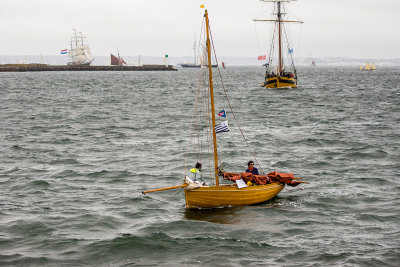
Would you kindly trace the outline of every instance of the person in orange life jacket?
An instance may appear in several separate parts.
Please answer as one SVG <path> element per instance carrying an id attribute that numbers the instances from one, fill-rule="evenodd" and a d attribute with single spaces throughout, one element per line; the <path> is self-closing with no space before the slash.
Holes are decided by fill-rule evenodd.
<path id="1" fill-rule="evenodd" d="M 195 166 L 195 167 L 190 170 L 191 173 L 190 178 L 195 182 L 197 182 L 201 184 L 206 185 L 206 183 L 201 180 L 202 176 L 201 172 L 202 168 L 202 164 L 198 162 L 197 162 Z"/>
<path id="2" fill-rule="evenodd" d="M 258 169 L 254 167 L 254 163 L 253 161 L 249 161 L 248 164 L 248 169 L 246 169 L 246 172 L 249 172 L 256 175 L 259 175 L 258 170 Z"/>

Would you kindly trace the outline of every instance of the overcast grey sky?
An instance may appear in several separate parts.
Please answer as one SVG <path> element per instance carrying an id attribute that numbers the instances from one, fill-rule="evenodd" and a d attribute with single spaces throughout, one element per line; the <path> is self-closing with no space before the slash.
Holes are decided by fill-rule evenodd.
<path id="1" fill-rule="evenodd" d="M 166 52 L 171 56 L 189 56 L 193 54 L 194 34 L 200 33 L 203 12 L 199 4 L 205 4 L 210 14 L 210 21 L 217 53 L 220 56 L 256 56 L 266 53 L 267 48 L 264 40 L 268 32 L 264 26 L 253 22 L 253 19 L 271 17 L 271 5 L 257 0 L 72 0 L 0 0 L 0 55 L 58 55 L 61 49 L 68 48 L 73 28 L 77 28 L 86 36 L 94 56 L 105 56 L 119 48 L 121 54 L 128 56 L 144 55 L 151 56 L 160 56 Z M 400 0 L 298 0 L 287 5 L 290 13 L 288 18 L 302 20 L 304 24 L 290 26 L 290 35 L 296 56 L 375 58 L 399 58 L 400 34 Z"/>

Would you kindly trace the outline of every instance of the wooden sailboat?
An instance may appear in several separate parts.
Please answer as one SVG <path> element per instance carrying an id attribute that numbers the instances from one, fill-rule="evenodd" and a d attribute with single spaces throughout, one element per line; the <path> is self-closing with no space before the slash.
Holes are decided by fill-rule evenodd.
<path id="1" fill-rule="evenodd" d="M 194 49 L 194 63 L 180 63 L 178 64 L 184 68 L 199 68 L 202 66 L 199 64 L 197 64 L 197 54 L 196 37 L 194 39 L 193 51 Z"/>
<path id="2" fill-rule="evenodd" d="M 194 53 L 194 63 L 179 63 L 180 66 L 184 68 L 200 68 L 205 65 L 206 67 L 207 65 L 206 63 L 202 64 L 201 60 L 198 60 L 197 57 L 197 52 L 196 54 L 197 49 L 196 38 L 194 38 L 194 43 L 193 47 Z M 217 64 L 213 64 L 212 67 L 215 68 L 217 67 Z M 201 62 L 198 62 L 199 61 Z"/>
<path id="3" fill-rule="evenodd" d="M 284 3 L 288 2 L 296 0 L 260 0 L 266 2 L 271 2 L 276 4 L 276 18 L 271 20 L 253 20 L 260 22 L 274 22 L 274 32 L 271 39 L 272 39 L 269 55 L 268 63 L 264 65 L 267 67 L 265 76 L 265 80 L 261 87 L 272 88 L 293 88 L 297 87 L 297 73 L 294 64 L 292 55 L 294 50 L 289 46 L 284 25 L 286 23 L 304 23 L 300 21 L 294 21 L 284 20 L 283 17 L 286 14 L 282 12 Z M 286 50 L 288 60 L 290 60 L 290 68 L 287 70 L 284 63 L 284 50 Z M 276 58 L 277 62 L 273 62 L 274 58 Z M 286 49 L 284 48 L 286 44 Z"/>
<path id="4" fill-rule="evenodd" d="M 127 65 L 127 64 L 124 59 L 120 56 L 119 51 L 117 48 L 118 52 L 118 57 L 117 57 L 112 54 L 111 55 L 111 65 L 118 66 L 120 66 Z"/>
<path id="5" fill-rule="evenodd" d="M 294 178 L 292 174 L 285 174 L 271 173 L 267 175 L 255 175 L 252 173 L 229 173 L 224 171 L 219 164 L 219 158 L 217 144 L 217 130 L 219 125 L 216 125 L 216 117 L 214 97 L 213 75 L 211 61 L 211 48 L 209 20 L 207 10 L 205 10 L 206 43 L 208 66 L 206 76 L 208 75 L 208 87 L 204 88 L 208 95 L 199 94 L 199 98 L 203 97 L 208 106 L 203 109 L 209 112 L 206 116 L 201 115 L 205 121 L 210 122 L 210 127 L 205 127 L 200 123 L 202 129 L 198 130 L 212 136 L 209 139 L 213 150 L 207 153 L 212 158 L 208 164 L 214 168 L 210 168 L 210 176 L 215 179 L 209 186 L 202 183 L 195 182 L 187 176 L 184 178 L 184 184 L 165 188 L 143 191 L 143 194 L 152 192 L 177 188 L 184 188 L 186 203 L 186 208 L 208 208 L 226 206 L 240 206 L 261 203 L 269 200 L 273 198 L 284 188 L 285 184 L 294 186 L 300 183 L 299 178 Z M 240 181 L 240 182 L 225 184 L 220 184 L 220 177 L 230 181 Z"/>

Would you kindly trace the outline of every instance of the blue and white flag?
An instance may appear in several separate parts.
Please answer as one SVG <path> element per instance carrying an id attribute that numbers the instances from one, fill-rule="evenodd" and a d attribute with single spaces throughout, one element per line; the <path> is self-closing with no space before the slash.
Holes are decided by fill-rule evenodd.
<path id="1" fill-rule="evenodd" d="M 293 54 L 293 49 L 291 48 L 288 49 L 289 54 Z"/>
<path id="2" fill-rule="evenodd" d="M 218 114 L 218 116 L 223 117 L 227 118 L 226 117 L 226 113 L 225 110 L 221 110 Z"/>
<path id="3" fill-rule="evenodd" d="M 215 126 L 215 133 L 225 132 L 229 132 L 228 122 L 226 121 L 225 121 L 220 124 Z"/>

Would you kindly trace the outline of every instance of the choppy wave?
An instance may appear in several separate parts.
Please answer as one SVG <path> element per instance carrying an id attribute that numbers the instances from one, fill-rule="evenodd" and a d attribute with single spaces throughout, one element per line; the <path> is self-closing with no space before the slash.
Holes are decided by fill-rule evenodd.
<path id="1" fill-rule="evenodd" d="M 261 170 L 291 172 L 311 183 L 294 188 L 286 188 L 272 201 L 248 207 L 231 207 L 215 209 L 186 210 L 183 190 L 177 189 L 153 194 L 141 195 L 143 190 L 180 184 L 190 162 L 184 162 L 188 148 L 186 142 L 190 125 L 192 103 L 197 77 L 193 70 L 182 69 L 177 72 L 21 73 L 0 73 L 0 117 L 2 124 L 0 133 L 0 265 L 13 266 L 89 266 L 185 266 L 189 265 L 232 266 L 397 266 L 400 259 L 399 191 L 400 166 L 399 69 L 380 69 L 374 72 L 362 72 L 348 68 L 305 68 L 299 70 L 299 89 L 267 90 L 259 87 L 263 70 L 255 67 L 232 67 L 222 71 L 235 113 L 250 145 L 257 155 Z M 244 170 L 251 155 L 241 141 L 235 123 L 229 113 L 231 132 L 219 136 L 221 160 L 225 169 Z"/>

